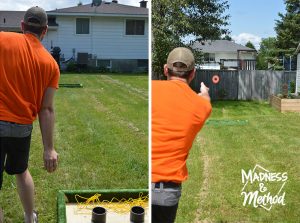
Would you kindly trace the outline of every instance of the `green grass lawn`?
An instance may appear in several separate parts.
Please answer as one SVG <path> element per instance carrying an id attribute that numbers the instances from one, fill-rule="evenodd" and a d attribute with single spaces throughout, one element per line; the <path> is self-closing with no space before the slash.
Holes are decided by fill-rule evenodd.
<path id="1" fill-rule="evenodd" d="M 300 216 L 299 208 L 300 202 L 300 113 L 286 113 L 282 114 L 270 107 L 268 103 L 250 102 L 220 102 L 213 103 L 213 111 L 210 120 L 247 120 L 246 125 L 206 125 L 197 137 L 194 144 L 188 160 L 189 178 L 183 185 L 183 192 L 179 207 L 176 223 L 199 222 L 276 222 L 285 223 L 299 222 Z M 287 172 L 288 179 L 284 189 L 286 193 L 285 200 L 286 206 L 274 206 L 269 212 L 262 208 L 256 208 L 242 205 L 243 199 L 241 192 L 243 186 L 241 178 L 241 169 L 248 170 L 253 168 L 256 163 L 273 172 Z M 268 184 L 268 190 L 273 191 L 278 191 L 278 184 Z"/>
<path id="2" fill-rule="evenodd" d="M 30 154 L 29 168 L 34 180 L 36 188 L 36 206 L 39 213 L 41 223 L 55 223 L 57 218 L 56 198 L 58 190 L 65 189 L 93 189 L 148 188 L 148 77 L 144 75 L 98 75 L 66 74 L 61 76 L 60 83 L 82 83 L 85 88 L 59 88 L 55 98 L 56 119 L 55 144 L 59 157 L 59 168 L 55 173 L 49 174 L 44 170 L 42 157 L 43 151 L 38 123 L 35 123 Z M 5 223 L 23 223 L 23 212 L 17 194 L 14 177 L 5 174 L 3 188 L 0 193 L 1 199 L 0 205 L 5 210 Z"/>

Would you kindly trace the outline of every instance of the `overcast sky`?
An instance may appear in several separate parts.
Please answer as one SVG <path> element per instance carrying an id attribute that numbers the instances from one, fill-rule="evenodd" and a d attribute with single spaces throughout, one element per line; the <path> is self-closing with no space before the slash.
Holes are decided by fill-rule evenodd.
<path id="1" fill-rule="evenodd" d="M 79 2 L 80 1 L 84 4 L 88 4 L 92 2 L 92 0 L 40 0 L 13 0 L 15 1 L 9 0 L 0 0 L 0 10 L 10 10 L 25 11 L 29 8 L 33 6 L 39 6 L 45 9 L 46 10 L 52 10 L 58 8 L 62 8 L 76 6 Z M 139 4 L 140 0 L 118 0 L 118 3 L 122 4 L 135 6 L 139 6 Z M 108 0 L 106 1 L 110 1 L 112 0 Z"/>

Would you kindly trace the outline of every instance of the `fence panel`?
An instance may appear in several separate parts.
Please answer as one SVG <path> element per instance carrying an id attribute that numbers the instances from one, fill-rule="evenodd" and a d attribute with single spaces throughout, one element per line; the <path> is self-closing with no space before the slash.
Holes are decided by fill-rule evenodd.
<path id="1" fill-rule="evenodd" d="M 231 100 L 237 100 L 238 92 L 238 72 L 236 71 L 232 71 L 212 70 L 198 70 L 194 79 L 190 85 L 194 91 L 199 92 L 200 90 L 200 83 L 202 82 L 211 90 L 209 90 L 212 100 L 222 99 Z M 214 75 L 218 75 L 219 77 L 219 83 L 215 84 L 213 83 L 212 79 Z"/>
<path id="2" fill-rule="evenodd" d="M 268 100 L 271 94 L 275 94 L 282 93 L 282 85 L 285 83 L 289 83 L 296 80 L 296 72 L 275 71 L 265 70 L 253 70 L 231 71 L 207 70 L 198 70 L 196 74 L 195 78 L 191 84 L 192 89 L 199 93 L 200 83 L 203 82 L 210 88 L 210 95 L 213 100 L 223 99 L 228 100 Z M 212 81 L 212 77 L 215 75 L 218 75 L 220 79 L 219 83 L 215 85 Z"/>

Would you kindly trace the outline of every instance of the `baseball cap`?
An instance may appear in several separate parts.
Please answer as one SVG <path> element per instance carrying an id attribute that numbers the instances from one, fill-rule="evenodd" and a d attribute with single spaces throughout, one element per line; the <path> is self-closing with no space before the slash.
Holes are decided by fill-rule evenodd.
<path id="1" fill-rule="evenodd" d="M 167 60 L 167 67 L 172 70 L 177 71 L 189 71 L 193 70 L 195 65 L 195 61 L 194 56 L 190 49 L 183 47 L 179 47 L 174 49 L 169 53 Z M 186 67 L 182 68 L 175 67 L 175 70 L 174 67 L 174 63 L 177 63 L 175 62 L 180 62 L 186 65 Z"/>
<path id="2" fill-rule="evenodd" d="M 41 8 L 37 6 L 33 7 L 32 7 L 27 10 L 24 16 L 24 23 L 31 26 L 42 27 L 47 26 L 47 15 L 45 11 Z"/>

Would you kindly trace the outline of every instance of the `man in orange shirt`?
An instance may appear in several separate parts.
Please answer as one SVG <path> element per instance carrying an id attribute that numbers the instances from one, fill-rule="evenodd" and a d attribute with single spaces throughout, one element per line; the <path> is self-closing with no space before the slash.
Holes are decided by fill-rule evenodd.
<path id="1" fill-rule="evenodd" d="M 38 117 L 41 131 L 44 150 L 43 156 L 45 169 L 49 172 L 53 172 L 57 167 L 57 154 L 54 148 L 53 138 L 54 120 L 54 114 L 53 101 L 55 92 L 58 87 L 58 83 L 60 72 L 56 62 L 43 46 L 41 42 L 47 30 L 47 14 L 42 8 L 36 7 L 32 7 L 25 12 L 24 19 L 21 23 L 22 30 L 24 34 L 5 32 L 0 32 L 0 153 L 0 189 L 2 185 L 3 171 L 16 176 L 16 180 L 18 192 L 25 214 L 25 223 L 38 222 L 37 218 L 37 214 L 34 210 L 34 186 L 33 181 L 28 169 L 28 163 L 32 126 L 33 121 Z M 0 216 L 0 222 L 3 222 L 3 215 L 1 209 Z"/>
<path id="2" fill-rule="evenodd" d="M 208 93 L 208 88 L 201 82 L 201 93 L 197 94 L 187 85 L 193 80 L 196 71 L 194 57 L 191 51 L 187 48 L 179 47 L 170 52 L 167 63 L 164 67 L 164 73 L 168 79 L 167 81 L 152 81 L 152 223 L 172 223 L 175 221 L 178 204 L 181 193 L 181 183 L 187 179 L 188 174 L 186 166 L 186 162 L 194 139 L 211 113 L 210 97 Z"/>

